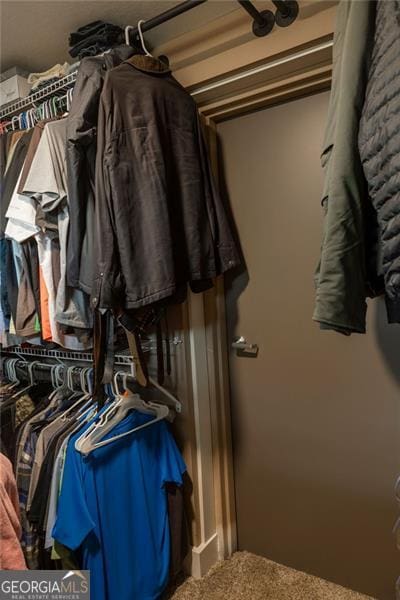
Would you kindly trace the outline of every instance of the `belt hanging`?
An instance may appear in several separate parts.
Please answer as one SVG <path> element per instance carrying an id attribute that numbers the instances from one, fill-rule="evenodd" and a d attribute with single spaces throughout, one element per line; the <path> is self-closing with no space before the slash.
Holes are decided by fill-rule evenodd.
<path id="1" fill-rule="evenodd" d="M 99 409 L 103 406 L 105 401 L 104 384 L 109 383 L 112 379 L 114 367 L 114 318 L 110 311 L 94 310 L 94 365 L 94 390 L 93 394 Z"/>
<path id="2" fill-rule="evenodd" d="M 139 334 L 136 319 L 125 313 L 118 317 L 118 323 L 122 326 L 125 332 L 135 368 L 135 376 L 136 380 L 141 386 L 146 387 L 148 384 L 148 372 Z"/>
<path id="3" fill-rule="evenodd" d="M 165 335 L 166 357 L 166 371 L 168 376 L 171 375 L 172 370 L 171 367 L 171 357 L 170 336 L 168 318 L 168 313 L 166 309 L 164 318 L 165 322 Z"/>

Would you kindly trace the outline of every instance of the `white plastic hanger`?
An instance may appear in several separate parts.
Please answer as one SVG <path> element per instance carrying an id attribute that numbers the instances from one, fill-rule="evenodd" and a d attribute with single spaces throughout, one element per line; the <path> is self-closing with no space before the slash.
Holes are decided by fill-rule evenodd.
<path id="1" fill-rule="evenodd" d="M 10 387 L 8 389 L 9 391 L 16 387 L 16 386 L 20 384 L 20 382 L 16 374 L 15 365 L 18 361 L 18 359 L 12 358 L 8 359 L 6 359 L 5 370 L 6 368 L 6 374 L 7 378 L 11 383 Z"/>
<path id="2" fill-rule="evenodd" d="M 182 407 L 180 401 L 171 393 L 165 388 L 156 382 L 153 378 L 149 377 L 149 382 L 157 389 L 167 398 L 173 403 L 174 408 L 176 412 L 180 413 L 182 409 Z"/>
<path id="3" fill-rule="evenodd" d="M 134 29 L 133 26 L 128 25 L 128 26 L 125 27 L 125 44 L 128 46 L 130 46 L 130 35 L 129 37 L 130 31 Z"/>
<path id="4" fill-rule="evenodd" d="M 150 53 L 146 47 L 142 30 L 142 25 L 145 21 L 143 20 L 139 20 L 137 27 L 141 44 L 143 50 L 146 55 L 152 57 L 152 54 Z M 129 46 L 131 45 L 130 42 L 130 33 L 134 28 L 135 27 L 129 25 L 125 27 L 125 44 Z"/>
<path id="5" fill-rule="evenodd" d="M 9 398 L 10 401 L 16 399 L 24 393 L 33 387 L 35 383 L 34 381 L 33 372 L 34 367 L 40 363 L 37 361 L 33 361 L 32 363 L 28 364 L 27 371 L 28 369 L 29 379 L 29 384 L 23 388 L 17 391 L 14 395 Z"/>
<path id="6" fill-rule="evenodd" d="M 67 420 L 69 414 L 75 410 L 79 405 L 83 403 L 86 404 L 86 400 L 92 396 L 86 392 L 82 389 L 83 395 L 79 394 L 79 398 L 74 404 L 64 411 L 56 418 L 54 422 L 64 421 Z M 67 371 L 68 388 L 74 393 L 72 374 L 73 376 L 73 368 L 75 367 L 70 367 Z M 80 382 L 82 385 L 82 371 L 80 374 Z"/>
<path id="7" fill-rule="evenodd" d="M 66 104 L 67 112 L 69 112 L 71 108 L 72 102 L 73 92 L 73 88 L 69 88 L 66 95 Z"/>
<path id="8" fill-rule="evenodd" d="M 83 368 L 80 373 L 80 382 L 81 388 L 84 393 L 84 397 L 87 401 L 78 411 L 77 419 L 81 418 L 83 413 L 88 409 L 92 407 L 93 411 L 95 410 L 93 403 L 93 398 L 91 382 L 90 383 L 89 375 L 92 371 L 92 368 Z"/>
<path id="9" fill-rule="evenodd" d="M 30 109 L 26 111 L 25 115 L 27 127 L 28 130 L 32 128 L 33 127 L 32 110 L 33 109 Z"/>
<path id="10" fill-rule="evenodd" d="M 84 433 L 75 443 L 75 448 L 83 454 L 86 455 L 97 448 L 102 447 L 156 423 L 170 416 L 170 409 L 166 405 L 150 402 L 146 402 L 140 398 L 140 396 L 127 391 L 122 395 L 118 389 L 117 379 L 119 372 L 114 375 L 114 384 L 117 394 L 117 400 L 111 404 L 109 408 L 101 416 L 98 422 L 88 429 Z M 121 434 L 102 440 L 113 428 L 125 418 L 130 410 L 136 410 L 142 413 L 153 415 L 156 417 L 141 425 Z"/>
<path id="11" fill-rule="evenodd" d="M 77 449 L 82 453 L 86 455 L 97 448 L 107 445 L 117 440 L 156 423 L 168 417 L 170 412 L 169 408 L 165 405 L 144 402 L 137 394 L 128 393 L 124 395 L 122 403 L 120 402 L 114 415 L 109 419 L 105 418 L 105 422 L 103 422 L 103 414 L 94 428 L 81 442 Z M 130 410 L 137 410 L 142 413 L 146 414 L 155 415 L 155 418 L 141 425 L 123 433 L 104 440 L 101 439 L 124 419 Z"/>
<path id="12" fill-rule="evenodd" d="M 119 393 L 116 388 L 113 384 L 111 381 L 111 385 L 115 401 L 111 403 L 109 407 L 105 409 L 105 411 L 101 414 L 100 419 L 105 424 L 107 414 L 111 408 L 115 408 L 117 405 L 120 398 Z M 94 430 L 96 424 L 94 421 L 77 439 L 75 443 L 75 447 L 79 452 L 84 439 L 90 434 L 90 432 Z M 114 379 L 115 381 L 115 376 Z"/>
<path id="13" fill-rule="evenodd" d="M 144 52 L 145 52 L 146 55 L 152 57 L 152 55 L 148 50 L 145 45 L 143 33 L 141 28 L 142 24 L 146 21 L 142 20 L 139 20 L 137 27 L 141 44 Z"/>
<path id="14" fill-rule="evenodd" d="M 14 132 L 15 128 L 15 123 L 16 121 L 19 126 L 19 117 L 20 116 L 16 115 L 12 117 L 11 122 L 12 129 Z"/>

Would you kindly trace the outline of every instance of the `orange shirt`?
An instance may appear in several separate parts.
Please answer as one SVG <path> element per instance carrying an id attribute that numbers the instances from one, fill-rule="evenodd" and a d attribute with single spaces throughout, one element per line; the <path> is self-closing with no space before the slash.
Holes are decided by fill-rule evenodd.
<path id="1" fill-rule="evenodd" d="M 48 305 L 49 301 L 48 292 L 42 270 L 41 266 L 39 266 L 40 295 L 40 309 L 41 317 L 42 339 L 45 341 L 52 341 L 51 326 L 50 327 L 49 307 Z"/>

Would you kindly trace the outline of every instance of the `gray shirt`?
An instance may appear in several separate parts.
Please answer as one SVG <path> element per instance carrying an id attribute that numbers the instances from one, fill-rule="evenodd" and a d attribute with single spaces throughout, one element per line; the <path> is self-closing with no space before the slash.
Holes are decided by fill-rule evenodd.
<path id="1" fill-rule="evenodd" d="M 67 199 L 66 164 L 65 157 L 66 135 L 66 119 L 63 119 L 46 124 L 31 165 L 29 173 L 24 186 L 24 193 L 33 196 L 40 205 L 44 212 L 57 212 L 58 218 L 58 231 L 60 243 L 60 279 L 58 286 L 56 300 L 56 319 L 58 323 L 76 328 L 88 329 L 92 327 L 92 316 L 87 295 L 80 290 L 68 287 L 66 283 L 66 273 L 67 265 L 66 258 L 69 223 L 69 208 Z"/>

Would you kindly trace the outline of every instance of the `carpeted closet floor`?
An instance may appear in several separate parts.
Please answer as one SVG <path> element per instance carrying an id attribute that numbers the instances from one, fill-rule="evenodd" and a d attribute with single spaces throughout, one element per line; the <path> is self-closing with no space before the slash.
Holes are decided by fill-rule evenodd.
<path id="1" fill-rule="evenodd" d="M 349 590 L 315 577 L 278 564 L 264 558 L 245 552 L 237 552 L 231 559 L 219 563 L 201 580 L 188 579 L 171 594 L 167 596 L 168 600 L 333 600 L 371 600 L 371 598 Z"/>

